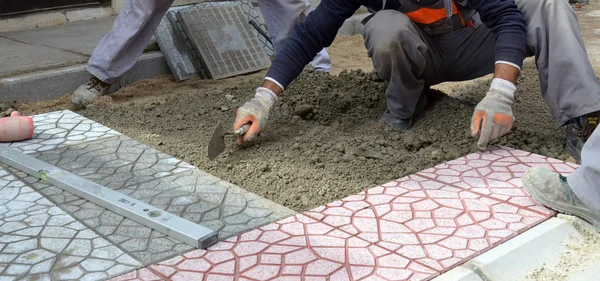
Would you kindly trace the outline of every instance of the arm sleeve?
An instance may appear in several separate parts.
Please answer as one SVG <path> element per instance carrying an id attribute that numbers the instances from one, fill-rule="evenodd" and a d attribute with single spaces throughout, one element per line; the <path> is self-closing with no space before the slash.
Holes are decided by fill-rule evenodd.
<path id="1" fill-rule="evenodd" d="M 469 0 L 466 7 L 476 10 L 479 14 L 483 23 L 492 30 L 496 37 L 495 57 L 496 62 L 502 61 L 522 67 L 525 56 L 526 50 L 527 35 L 525 18 L 522 13 L 518 8 L 514 0 Z"/>
<path id="2" fill-rule="evenodd" d="M 301 73 L 306 65 L 311 62 L 318 52 L 319 52 L 325 47 L 329 47 L 335 38 L 338 31 L 346 19 L 350 18 L 361 5 L 358 0 L 322 0 L 315 10 L 308 14 L 307 18 L 303 22 L 296 25 L 295 29 L 291 36 L 287 38 L 283 46 L 276 56 L 266 76 L 278 82 L 285 88 Z"/>

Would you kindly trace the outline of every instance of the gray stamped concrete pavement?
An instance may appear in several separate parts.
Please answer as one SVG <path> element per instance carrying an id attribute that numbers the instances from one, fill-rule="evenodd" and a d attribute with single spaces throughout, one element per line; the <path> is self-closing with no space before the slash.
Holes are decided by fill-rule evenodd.
<path id="1" fill-rule="evenodd" d="M 0 145 L 9 146 L 56 166 L 186 219 L 217 231 L 220 240 L 225 239 L 292 215 L 293 211 L 229 183 L 90 120 L 68 110 L 33 116 L 36 127 L 34 139 L 23 142 Z M 0 280 L 15 280 L 25 276 L 36 276 L 54 280 L 97 280 L 120 275 L 133 269 L 161 261 L 192 250 L 190 246 L 151 229 L 12 168 L 0 165 L 0 203 L 12 202 L 2 207 L 0 213 Z M 35 221 L 27 219 L 35 216 Z M 27 260 L 36 257 L 32 262 Z"/>
<path id="2" fill-rule="evenodd" d="M 5 166 L 1 166 L 0 177 L 0 280 L 99 280 L 127 272 L 142 266 L 140 262 L 93 231 L 47 199 L 17 177 L 25 175 L 17 171 L 15 176 L 7 171 Z"/>

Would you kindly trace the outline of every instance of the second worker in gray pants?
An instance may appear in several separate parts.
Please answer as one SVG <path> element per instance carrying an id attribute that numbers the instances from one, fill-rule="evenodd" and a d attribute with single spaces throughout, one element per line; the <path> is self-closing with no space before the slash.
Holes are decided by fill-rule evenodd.
<path id="1" fill-rule="evenodd" d="M 262 86 L 258 88 L 255 98 L 239 108 L 234 128 L 251 123 L 251 128 L 241 141 L 251 140 L 264 128 L 269 111 L 285 88 L 294 80 L 317 51 L 331 43 L 342 23 L 362 5 L 377 11 L 364 20 L 362 31 L 368 53 L 380 78 L 389 82 L 386 91 L 387 108 L 380 121 L 397 130 L 403 131 L 410 128 L 414 114 L 425 106 L 426 98 L 422 93 L 426 87 L 448 81 L 463 81 L 494 73 L 494 78 L 485 97 L 475 108 L 471 123 L 472 136 L 479 136 L 478 148 L 484 149 L 491 140 L 498 138 L 510 131 L 514 121 L 512 110 L 516 88 L 515 84 L 526 56 L 535 56 L 543 96 L 549 107 L 557 126 L 567 126 L 567 151 L 579 161 L 583 145 L 597 124 L 600 108 L 600 86 L 588 58 L 575 13 L 566 0 L 328 0 L 322 0 L 320 4 L 287 40 L 286 44 L 275 58 Z"/>
<path id="2" fill-rule="evenodd" d="M 86 69 L 92 76 L 89 81 L 77 88 L 72 95 L 71 103 L 78 106 L 86 106 L 102 95 L 108 95 L 111 84 L 118 83 L 137 62 L 164 16 L 167 12 L 174 0 L 126 0 L 123 5 L 111 29 L 101 40 L 90 57 Z M 292 31 L 295 24 L 303 20 L 310 11 L 311 6 L 308 0 L 269 0 L 260 7 L 269 30 L 269 34 L 273 39 L 273 43 L 277 48 Z M 328 53 L 323 49 L 318 55 L 314 56 L 313 66 L 316 70 L 329 72 L 331 65 Z"/>

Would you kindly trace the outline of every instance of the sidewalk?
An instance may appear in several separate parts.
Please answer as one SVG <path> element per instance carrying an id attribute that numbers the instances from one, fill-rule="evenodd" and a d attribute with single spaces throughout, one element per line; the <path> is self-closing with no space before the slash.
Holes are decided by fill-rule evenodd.
<path id="1" fill-rule="evenodd" d="M 84 67 L 97 44 L 111 28 L 116 16 L 98 19 L 78 21 L 56 26 L 0 33 L 0 98 L 0 102 L 10 102 L 16 100 L 28 102 L 40 101 L 57 98 L 71 92 L 90 78 Z M 113 92 L 136 81 L 154 77 L 158 75 L 171 73 L 163 55 L 160 51 L 154 37 L 136 65 L 118 85 L 113 85 Z M 340 30 L 339 34 L 351 35 L 360 33 L 360 21 L 367 14 L 357 14 L 347 21 Z M 62 83 L 55 83 L 58 79 Z"/>
<path id="2" fill-rule="evenodd" d="M 15 100 L 28 101 L 38 101 L 55 98 L 71 92 L 78 86 L 84 83 L 89 79 L 89 75 L 83 68 L 100 39 L 111 29 L 115 16 L 98 19 L 79 21 L 57 26 L 4 33 L 0 33 L 0 96 L 0 102 L 7 102 Z M 138 80 L 154 77 L 161 74 L 169 73 L 168 67 L 153 38 L 138 63 L 123 80 L 120 84 L 113 87 L 113 91 Z M 55 82 L 60 79 L 60 83 Z"/>

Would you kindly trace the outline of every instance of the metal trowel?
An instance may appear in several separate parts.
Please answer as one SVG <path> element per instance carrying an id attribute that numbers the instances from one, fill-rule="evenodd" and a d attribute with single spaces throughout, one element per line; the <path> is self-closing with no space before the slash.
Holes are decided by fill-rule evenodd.
<path id="1" fill-rule="evenodd" d="M 243 126 L 235 132 L 229 131 L 224 131 L 224 130 L 220 122 L 218 122 L 209 141 L 207 149 L 207 153 L 209 160 L 213 160 L 225 150 L 225 142 L 224 137 L 227 135 L 233 135 L 237 136 L 245 134 L 249 130 L 250 126 L 248 124 Z"/>

